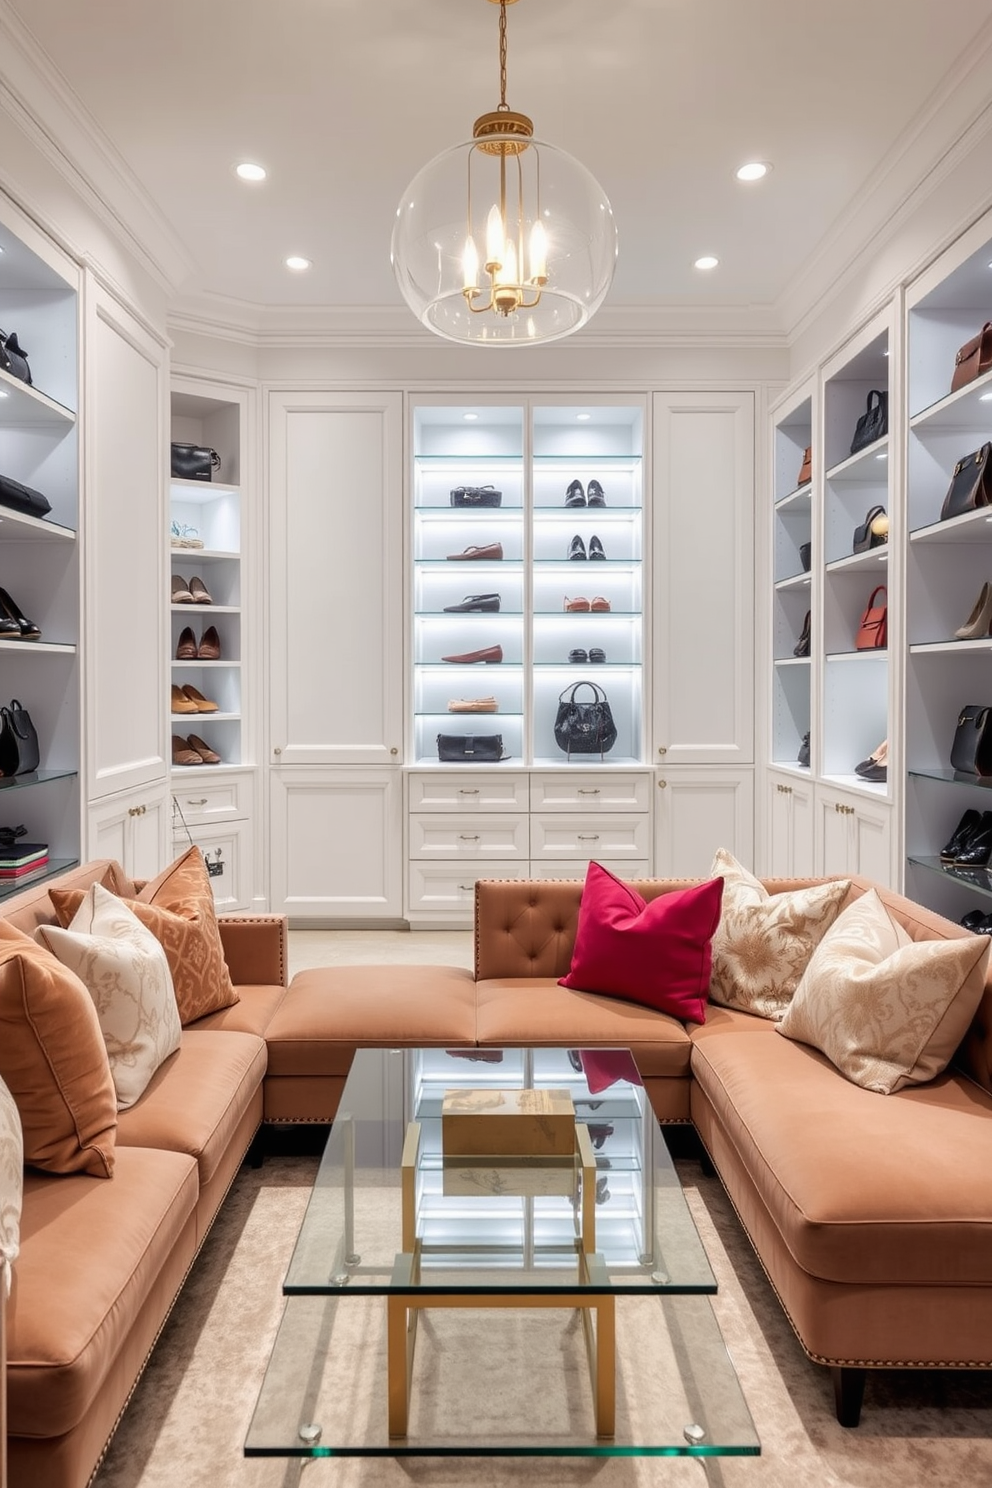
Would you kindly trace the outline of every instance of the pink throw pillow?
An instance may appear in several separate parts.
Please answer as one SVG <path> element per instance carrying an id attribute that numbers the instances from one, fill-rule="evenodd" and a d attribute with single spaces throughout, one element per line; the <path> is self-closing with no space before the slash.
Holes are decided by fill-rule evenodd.
<path id="1" fill-rule="evenodd" d="M 590 862 L 583 891 L 570 971 L 558 984 L 569 988 L 629 999 L 683 1020 L 704 1023 L 711 972 L 711 939 L 720 920 L 723 884 L 720 877 L 686 889 L 665 893 L 648 903 L 634 890 L 596 862 Z"/>

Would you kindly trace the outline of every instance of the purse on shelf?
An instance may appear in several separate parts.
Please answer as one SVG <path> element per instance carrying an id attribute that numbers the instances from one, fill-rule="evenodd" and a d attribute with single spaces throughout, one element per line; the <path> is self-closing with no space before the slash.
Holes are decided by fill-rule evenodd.
<path id="1" fill-rule="evenodd" d="M 873 389 L 868 393 L 865 413 L 858 418 L 853 439 L 850 448 L 850 454 L 855 454 L 886 435 L 888 431 L 888 393 L 877 389 Z"/>
<path id="2" fill-rule="evenodd" d="M 805 658 L 811 655 L 811 611 L 806 611 L 802 630 L 793 650 L 793 655 L 798 658 Z"/>
<path id="3" fill-rule="evenodd" d="M 872 592 L 861 618 L 854 647 L 858 650 L 883 649 L 887 646 L 887 592 L 885 586 L 877 586 Z M 878 596 L 882 596 L 882 603 L 876 603 Z"/>
<path id="4" fill-rule="evenodd" d="M 982 776 L 992 774 L 992 708 L 987 705 L 965 705 L 959 713 L 951 748 L 950 763 L 955 771 Z"/>
<path id="5" fill-rule="evenodd" d="M 190 444 L 172 442 L 171 447 L 171 476 L 176 479 L 211 481 L 214 470 L 219 472 L 221 465 L 221 458 L 214 449 Z"/>
<path id="6" fill-rule="evenodd" d="M 27 359 L 28 353 L 20 347 L 16 333 L 6 334 L 0 329 L 0 369 L 29 385 L 32 385 L 32 375 Z"/>
<path id="7" fill-rule="evenodd" d="M 0 475 L 0 505 L 27 515 L 43 518 L 51 511 L 51 504 L 43 494 L 22 484 L 10 477 Z"/>
<path id="8" fill-rule="evenodd" d="M 797 756 L 797 763 L 801 766 L 808 768 L 811 760 L 810 747 L 810 733 L 806 732 L 803 736 Z"/>
<path id="9" fill-rule="evenodd" d="M 507 757 L 504 751 L 502 734 L 469 735 L 452 735 L 439 733 L 436 740 L 439 761 L 446 763 L 488 763 L 500 761 Z"/>
<path id="10" fill-rule="evenodd" d="M 480 487 L 468 486 L 461 486 L 450 491 L 450 504 L 454 507 L 472 507 L 489 508 L 500 507 L 502 500 L 502 492 L 490 485 Z"/>
<path id="11" fill-rule="evenodd" d="M 811 446 L 804 449 L 802 462 L 797 479 L 797 488 L 811 481 L 812 463 L 812 448 Z"/>
<path id="12" fill-rule="evenodd" d="M 0 710 L 0 776 L 7 778 L 32 772 L 39 767 L 39 745 L 37 733 L 29 714 L 16 698 Z"/>
<path id="13" fill-rule="evenodd" d="M 857 554 L 885 544 L 888 539 L 888 521 L 884 505 L 875 505 L 867 512 L 864 522 L 854 529 L 852 552 Z"/>
<path id="14" fill-rule="evenodd" d="M 799 553 L 803 573 L 810 571 L 811 563 L 812 545 L 810 541 L 800 544 Z"/>
<path id="15" fill-rule="evenodd" d="M 987 322 L 976 336 L 960 347 L 956 354 L 951 386 L 951 393 L 973 381 L 992 368 L 992 322 Z"/>
<path id="16" fill-rule="evenodd" d="M 940 520 L 946 520 L 989 505 L 992 500 L 992 442 L 987 442 L 978 450 L 965 456 L 956 463 L 941 509 Z"/>
<path id="17" fill-rule="evenodd" d="M 611 749 L 617 738 L 617 731 L 608 699 L 604 690 L 592 682 L 580 681 L 561 693 L 554 725 L 554 740 L 569 758 L 574 754 L 599 754 L 601 758 Z M 576 696 L 583 687 L 592 693 L 592 700 L 580 701 Z"/>

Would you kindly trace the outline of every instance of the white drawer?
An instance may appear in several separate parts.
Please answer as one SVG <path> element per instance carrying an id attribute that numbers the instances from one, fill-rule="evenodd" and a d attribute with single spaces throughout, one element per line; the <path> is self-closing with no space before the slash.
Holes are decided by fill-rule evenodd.
<path id="1" fill-rule="evenodd" d="M 414 916 L 430 916 L 464 920 L 467 925 L 473 921 L 475 884 L 478 879 L 486 878 L 522 880 L 529 877 L 529 865 L 525 863 L 490 862 L 469 864 L 413 862 L 409 865 L 409 915 Z"/>
<path id="2" fill-rule="evenodd" d="M 649 774 L 609 774 L 605 772 L 575 771 L 570 769 L 552 774 L 531 776 L 530 804 L 533 812 L 605 812 L 623 811 L 650 812 L 651 783 Z"/>
<path id="3" fill-rule="evenodd" d="M 248 813 L 248 792 L 250 784 L 249 777 L 232 775 L 204 785 L 198 780 L 194 782 L 178 782 L 173 774 L 173 795 L 186 822 L 190 824 L 245 817 Z M 181 819 L 177 822 L 181 831 Z"/>
<path id="4" fill-rule="evenodd" d="M 532 861 L 529 876 L 536 880 L 569 879 L 584 880 L 588 863 L 580 860 L 548 861 Z M 649 861 L 625 860 L 620 864 L 610 864 L 610 870 L 626 881 L 650 878 L 652 875 Z"/>
<path id="5" fill-rule="evenodd" d="M 604 815 L 562 815 L 533 816 L 531 820 L 531 859 L 536 862 L 543 859 L 560 861 L 615 860 L 631 859 L 648 860 L 650 856 L 650 817 L 633 813 Z"/>
<path id="6" fill-rule="evenodd" d="M 527 813 L 529 804 L 528 776 L 501 772 L 483 773 L 473 770 L 469 773 L 460 769 L 457 774 L 436 772 L 417 774 L 411 773 L 409 777 L 409 808 L 411 812 L 456 812 L 469 814 L 482 811 Z"/>
<path id="7" fill-rule="evenodd" d="M 465 816 L 455 820 L 449 815 L 440 813 L 410 816 L 410 858 L 480 860 L 486 859 L 526 861 L 529 857 L 528 818 L 498 814 Z"/>

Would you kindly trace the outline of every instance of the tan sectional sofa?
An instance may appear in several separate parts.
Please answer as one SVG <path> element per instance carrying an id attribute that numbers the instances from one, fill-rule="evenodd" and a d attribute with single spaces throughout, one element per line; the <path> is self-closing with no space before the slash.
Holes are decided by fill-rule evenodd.
<path id="1" fill-rule="evenodd" d="M 560 988 L 556 979 L 568 971 L 582 890 L 579 882 L 497 882 L 477 886 L 475 971 L 430 966 L 344 967 L 303 971 L 286 987 L 286 925 L 278 915 L 221 921 L 224 951 L 240 1001 L 184 1029 L 181 1049 L 165 1062 L 135 1106 L 119 1113 L 114 1179 L 26 1172 L 19 1256 L 6 1321 L 10 1488 L 85 1488 L 214 1216 L 261 1123 L 330 1121 L 356 1047 L 510 1045 L 624 1046 L 632 1049 L 659 1119 L 695 1125 L 805 1350 L 834 1371 L 840 1420 L 855 1425 L 867 1368 L 932 1366 L 992 1367 L 992 1105 L 992 988 L 987 993 L 953 1068 L 929 1084 L 882 1097 L 852 1085 L 813 1050 L 782 1038 L 766 1020 L 712 1006 L 702 1028 L 623 1001 Z M 882 890 L 881 897 L 915 939 L 966 935 L 960 928 Z M 45 885 L 5 902 L 3 915 L 29 933 L 54 915 Z M 107 863 L 92 863 L 53 882 L 83 888 L 106 874 Z M 686 886 L 684 880 L 637 883 L 645 899 Z M 797 881 L 766 881 L 772 894 L 801 886 Z M 852 897 L 871 886 L 856 879 Z"/>

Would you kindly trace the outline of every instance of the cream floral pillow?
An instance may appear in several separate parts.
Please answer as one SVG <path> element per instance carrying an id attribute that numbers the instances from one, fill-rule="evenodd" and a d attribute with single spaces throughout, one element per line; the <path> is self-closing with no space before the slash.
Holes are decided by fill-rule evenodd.
<path id="1" fill-rule="evenodd" d="M 19 1252 L 19 1231 L 23 1183 L 23 1140 L 20 1120 L 16 1104 L 6 1084 L 0 1078 L 0 1307 L 4 1306 L 4 1298 L 10 1292 L 11 1267 Z"/>
<path id="2" fill-rule="evenodd" d="M 943 940 L 914 941 L 888 912 L 873 889 L 847 908 L 815 950 L 778 1032 L 819 1049 L 851 1082 L 883 1094 L 932 1079 L 947 1066 L 964 1036 L 981 1000 L 989 967 L 990 937 L 982 935 Z"/>
<path id="3" fill-rule="evenodd" d="M 122 900 L 97 883 L 86 892 L 67 929 L 45 924 L 37 930 L 37 938 L 84 983 L 94 1002 L 107 1049 L 119 1109 L 126 1109 L 139 1098 L 158 1066 L 181 1045 L 181 1025 L 169 964 L 162 945 Z"/>
<path id="4" fill-rule="evenodd" d="M 712 942 L 710 1001 L 775 1020 L 782 1018 L 817 944 L 835 921 L 850 890 L 850 880 L 836 880 L 773 895 L 725 849 L 716 852 L 709 877 L 722 876 L 724 884 L 721 918 Z"/>

